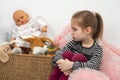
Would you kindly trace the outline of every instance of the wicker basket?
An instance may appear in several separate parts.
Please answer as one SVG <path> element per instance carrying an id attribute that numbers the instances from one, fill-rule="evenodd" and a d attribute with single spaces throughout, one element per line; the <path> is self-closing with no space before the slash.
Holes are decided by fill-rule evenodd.
<path id="1" fill-rule="evenodd" d="M 10 59 L 7 63 L 4 63 L 0 62 L 0 80 L 47 80 L 53 68 L 52 65 L 52 60 L 53 56 L 49 56 L 43 55 L 35 56 L 31 54 L 27 54 L 15 55 L 11 54 L 9 55 Z"/>

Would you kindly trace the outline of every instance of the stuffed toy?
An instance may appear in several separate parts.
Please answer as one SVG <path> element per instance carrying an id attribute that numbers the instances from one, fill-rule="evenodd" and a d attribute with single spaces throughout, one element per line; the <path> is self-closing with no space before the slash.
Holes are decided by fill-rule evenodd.
<path id="1" fill-rule="evenodd" d="M 33 54 L 36 55 L 41 54 L 45 54 L 47 52 L 53 52 L 57 50 L 57 49 L 56 45 L 55 47 L 52 41 L 48 38 L 43 36 L 39 37 L 33 36 L 33 37 L 25 39 L 22 40 L 29 42 L 30 42 L 30 47 L 32 51 Z"/>
<path id="2" fill-rule="evenodd" d="M 4 42 L 0 44 L 0 60 L 4 63 L 8 61 L 9 59 L 8 53 L 9 55 L 11 52 L 11 48 L 9 43 L 8 42 Z"/>
<path id="3" fill-rule="evenodd" d="M 47 30 L 47 24 L 43 18 L 39 16 L 40 17 L 34 18 L 30 18 L 30 17 L 27 13 L 22 10 L 18 10 L 14 12 L 13 17 L 13 18 L 15 22 L 15 26 L 13 30 L 12 31 L 12 39 L 11 43 L 14 47 L 12 51 L 12 53 L 22 53 L 23 51 L 21 48 L 21 47 L 26 48 L 29 50 L 24 49 L 26 50 L 24 51 L 29 51 L 30 43 L 22 40 L 22 39 L 26 39 L 27 38 L 32 37 L 32 35 L 33 35 L 37 37 L 41 36 L 41 34 L 45 32 L 46 34 Z M 25 52 L 27 53 L 29 52 Z"/>

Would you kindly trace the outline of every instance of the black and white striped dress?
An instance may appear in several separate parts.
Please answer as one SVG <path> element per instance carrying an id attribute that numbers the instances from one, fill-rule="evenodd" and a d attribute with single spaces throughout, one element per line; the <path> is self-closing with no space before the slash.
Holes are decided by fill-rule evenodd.
<path id="1" fill-rule="evenodd" d="M 53 60 L 53 64 L 57 65 L 56 64 L 56 61 L 62 58 L 62 55 L 61 54 L 65 51 L 69 51 L 67 50 L 72 51 L 76 53 L 80 53 L 84 55 L 87 59 L 88 61 L 87 62 L 83 62 L 75 61 L 72 68 L 74 70 L 80 68 L 87 68 L 85 67 L 89 68 L 99 70 L 102 58 L 102 52 L 103 54 L 102 47 L 95 41 L 94 40 L 94 44 L 90 47 L 89 48 L 83 47 L 80 41 L 79 42 L 77 41 L 71 40 L 73 41 L 68 42 L 65 47 L 61 50 L 57 51 L 55 56 Z"/>

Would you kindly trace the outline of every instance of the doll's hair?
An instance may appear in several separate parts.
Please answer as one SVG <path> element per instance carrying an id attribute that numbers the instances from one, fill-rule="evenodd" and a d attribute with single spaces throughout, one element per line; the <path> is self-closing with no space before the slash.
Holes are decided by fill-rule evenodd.
<path id="1" fill-rule="evenodd" d="M 86 10 L 82 10 L 84 11 L 79 11 L 75 13 L 72 17 L 71 21 L 75 22 L 79 25 L 78 26 L 82 27 L 82 29 L 84 29 L 88 27 L 88 26 L 92 28 L 92 35 L 93 39 L 97 40 L 101 40 L 102 39 L 103 29 L 103 21 L 101 15 L 98 13 L 94 13 L 90 11 Z"/>

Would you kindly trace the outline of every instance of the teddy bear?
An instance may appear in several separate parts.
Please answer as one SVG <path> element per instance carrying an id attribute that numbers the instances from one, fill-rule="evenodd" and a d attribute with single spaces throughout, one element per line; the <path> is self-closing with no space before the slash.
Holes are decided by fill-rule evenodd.
<path id="1" fill-rule="evenodd" d="M 11 39 L 12 41 L 10 42 L 14 47 L 12 51 L 12 53 L 23 53 L 23 51 L 29 51 L 27 52 L 24 53 L 29 53 L 29 52 L 30 43 L 26 41 L 22 40 L 30 37 L 32 37 L 32 35 L 36 36 L 37 37 L 41 36 L 42 33 L 46 33 L 47 31 L 47 27 L 48 27 L 46 22 L 43 18 L 39 16 L 35 18 L 31 18 L 29 15 L 29 14 L 22 10 L 18 10 L 14 12 L 13 17 L 15 24 L 15 26 L 12 30 L 12 39 Z"/>
<path id="2" fill-rule="evenodd" d="M 11 54 L 11 50 L 12 52 L 11 47 L 9 43 L 10 42 L 4 42 L 0 44 L 0 60 L 4 63 L 6 63 L 9 59 L 8 53 L 9 54 Z"/>
<path id="3" fill-rule="evenodd" d="M 34 36 L 29 38 L 23 39 L 23 40 L 31 43 L 30 46 L 31 49 L 33 54 L 35 55 L 44 54 L 47 52 L 53 52 L 57 50 L 57 47 L 53 44 L 52 40 L 47 37 L 43 36 L 39 37 Z"/>

